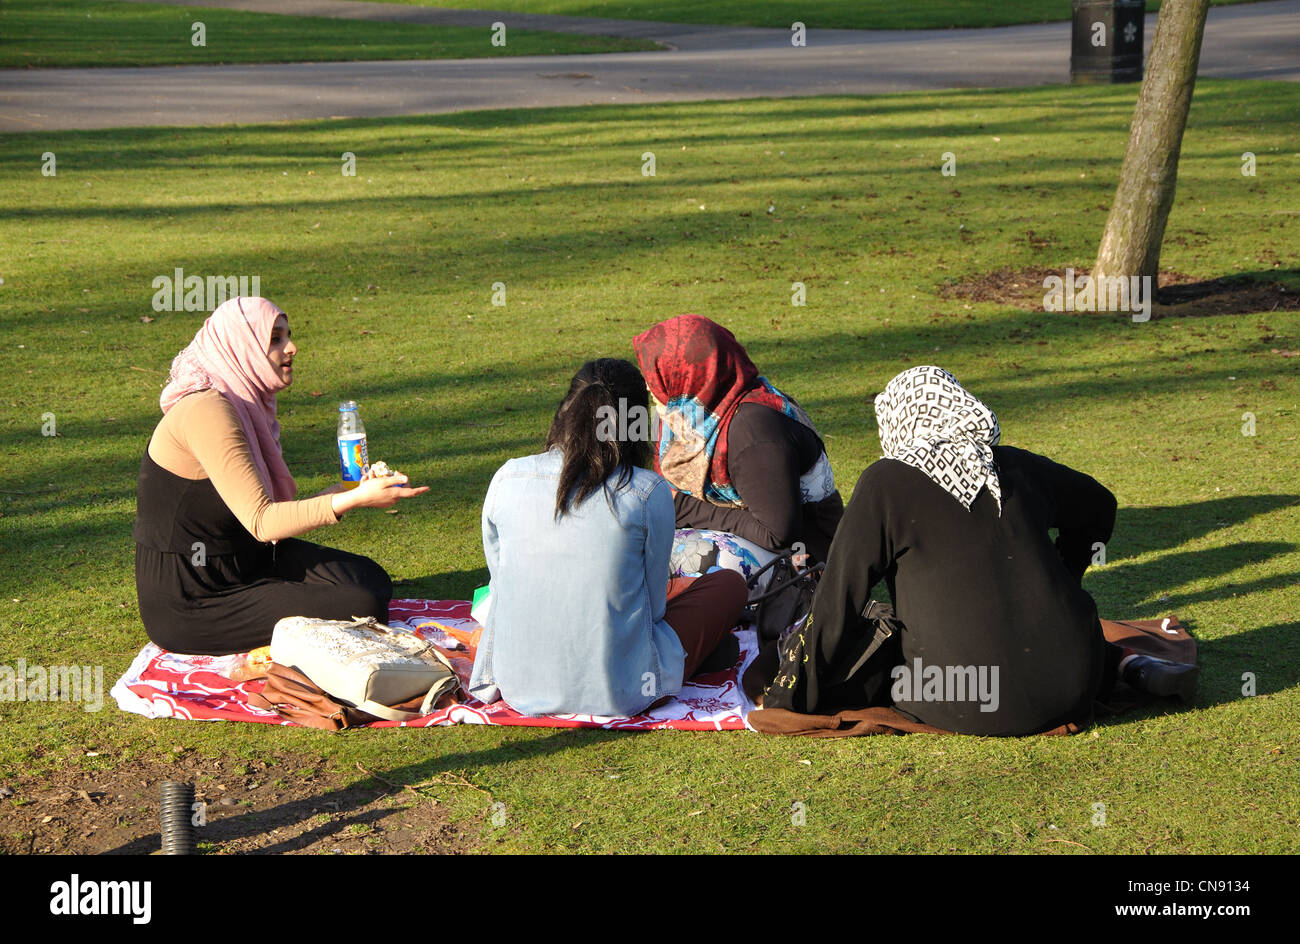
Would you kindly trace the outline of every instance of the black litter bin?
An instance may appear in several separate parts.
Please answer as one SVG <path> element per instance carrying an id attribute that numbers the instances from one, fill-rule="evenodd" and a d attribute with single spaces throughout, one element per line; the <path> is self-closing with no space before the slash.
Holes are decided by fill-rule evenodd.
<path id="1" fill-rule="evenodd" d="M 1074 84 L 1103 84 L 1141 81 L 1143 75 L 1143 43 L 1145 4 L 1142 0 L 1073 0 L 1071 64 L 1071 79 Z"/>

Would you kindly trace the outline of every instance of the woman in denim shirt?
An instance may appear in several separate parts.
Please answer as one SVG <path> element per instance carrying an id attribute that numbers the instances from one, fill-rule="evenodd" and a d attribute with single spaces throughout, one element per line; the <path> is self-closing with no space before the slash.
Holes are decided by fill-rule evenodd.
<path id="1" fill-rule="evenodd" d="M 648 470 L 650 434 L 646 384 L 640 371 L 626 360 L 602 359 L 586 363 L 577 373 L 553 420 L 544 453 L 510 460 L 496 472 L 485 498 L 482 517 L 484 551 L 491 577 L 491 602 L 469 688 L 482 701 L 504 700 L 525 714 L 635 715 L 680 689 L 737 623 L 748 595 L 742 577 L 728 570 L 693 578 L 668 578 L 675 519 L 670 483 Z"/>

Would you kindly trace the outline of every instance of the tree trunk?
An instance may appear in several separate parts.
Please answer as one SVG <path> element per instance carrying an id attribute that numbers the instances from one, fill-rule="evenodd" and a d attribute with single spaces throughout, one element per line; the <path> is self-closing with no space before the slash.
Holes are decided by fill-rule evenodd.
<path id="1" fill-rule="evenodd" d="M 1194 87 L 1209 0 L 1164 0 L 1161 6 L 1149 58 L 1133 118 L 1115 199 L 1109 214 L 1092 272 L 1093 280 L 1105 276 L 1148 277 L 1155 288 L 1164 229 L 1174 198 L 1180 149 Z"/>

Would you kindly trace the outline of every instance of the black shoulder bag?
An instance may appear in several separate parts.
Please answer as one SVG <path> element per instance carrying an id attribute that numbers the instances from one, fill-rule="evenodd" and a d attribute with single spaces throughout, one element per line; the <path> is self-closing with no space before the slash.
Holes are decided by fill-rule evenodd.
<path id="1" fill-rule="evenodd" d="M 779 667 L 774 680 L 765 692 L 763 707 L 827 714 L 840 710 L 857 709 L 890 704 L 890 690 L 893 667 L 901 663 L 901 634 L 904 626 L 895 616 L 891 606 L 871 600 L 861 613 L 854 631 L 847 635 L 838 647 L 831 665 L 823 665 L 820 655 L 819 626 L 805 623 L 779 643 Z"/>
<path id="2" fill-rule="evenodd" d="M 771 570 L 772 574 L 767 590 L 757 597 L 750 597 L 749 604 L 755 607 L 754 624 L 761 643 L 779 639 L 792 627 L 803 622 L 811 611 L 812 600 L 825 564 L 819 563 L 810 567 L 799 567 L 793 561 L 794 549 L 783 549 L 774 559 L 754 573 L 747 582 L 752 593 L 763 573 Z"/>

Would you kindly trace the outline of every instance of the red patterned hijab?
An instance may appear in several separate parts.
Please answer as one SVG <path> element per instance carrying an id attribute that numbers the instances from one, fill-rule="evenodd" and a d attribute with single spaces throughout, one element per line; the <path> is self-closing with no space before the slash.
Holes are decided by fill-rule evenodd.
<path id="1" fill-rule="evenodd" d="M 732 485 L 727 466 L 727 428 L 741 402 L 759 403 L 813 427 L 802 408 L 762 377 L 746 352 L 730 331 L 703 316 L 684 314 L 657 324 L 633 339 L 638 361 L 659 413 L 655 469 L 682 492 L 719 505 L 744 506 Z"/>

